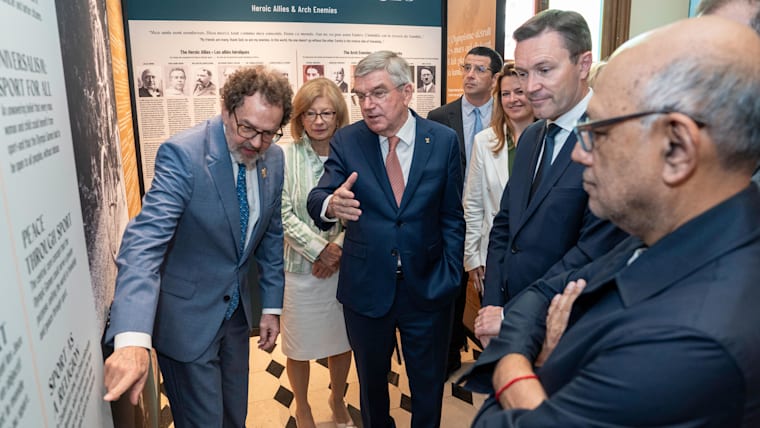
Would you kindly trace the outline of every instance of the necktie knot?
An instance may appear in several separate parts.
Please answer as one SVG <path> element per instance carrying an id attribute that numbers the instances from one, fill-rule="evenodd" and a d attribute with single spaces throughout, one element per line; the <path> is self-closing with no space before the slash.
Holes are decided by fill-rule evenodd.
<path id="1" fill-rule="evenodd" d="M 547 128 L 547 139 L 552 139 L 552 142 L 556 136 L 561 130 L 562 128 L 557 125 L 554 123 L 550 123 Z"/>
<path id="2" fill-rule="evenodd" d="M 400 141 L 399 137 L 394 135 L 388 138 L 389 147 L 389 151 L 395 151 Z"/>

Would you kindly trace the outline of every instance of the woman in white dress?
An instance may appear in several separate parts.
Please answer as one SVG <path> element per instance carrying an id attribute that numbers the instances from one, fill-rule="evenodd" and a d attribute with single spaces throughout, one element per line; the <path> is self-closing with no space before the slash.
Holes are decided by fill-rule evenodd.
<path id="1" fill-rule="evenodd" d="M 480 294 L 483 290 L 483 278 L 489 234 L 493 223 L 493 219 L 499 210 L 501 197 L 508 180 L 515 149 L 522 131 L 535 121 L 532 108 L 515 74 L 514 61 L 507 60 L 497 78 L 493 94 L 495 100 L 490 127 L 477 134 L 474 140 L 463 202 L 466 225 L 464 256 L 464 266 L 469 274 L 469 280 Z"/>
<path id="2" fill-rule="evenodd" d="M 323 172 L 323 164 L 329 153 L 329 142 L 336 130 L 348 123 L 348 112 L 341 90 L 329 79 L 319 78 L 305 83 L 294 97 L 291 123 L 291 132 L 295 141 L 281 144 L 285 157 L 285 174 L 282 198 L 282 217 L 285 240 L 285 286 L 281 326 L 283 353 L 288 357 L 286 366 L 296 403 L 296 419 L 298 428 L 314 428 L 315 424 L 307 395 L 310 371 L 310 360 L 327 357 L 330 375 L 331 395 L 328 401 L 337 427 L 354 426 L 343 399 L 347 377 L 351 362 L 351 352 L 347 337 L 341 304 L 336 299 L 338 268 L 342 251 L 343 231 L 339 221 L 328 231 L 320 231 L 309 217 L 306 206 L 308 193 L 317 183 Z"/>

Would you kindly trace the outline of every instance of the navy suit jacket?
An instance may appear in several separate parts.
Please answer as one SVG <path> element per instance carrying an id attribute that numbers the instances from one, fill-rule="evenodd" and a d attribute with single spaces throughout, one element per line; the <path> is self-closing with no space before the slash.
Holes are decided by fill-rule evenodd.
<path id="1" fill-rule="evenodd" d="M 503 409 L 491 398 L 473 425 L 477 427 L 617 427 L 628 426 L 689 427 L 760 427 L 760 311 L 756 310 L 760 297 L 760 191 L 752 184 L 743 191 L 716 206 L 667 235 L 628 264 L 635 250 L 644 246 L 637 238 L 628 238 L 606 256 L 573 273 L 535 283 L 508 304 L 499 337 L 490 343 L 467 376 L 469 388 L 492 393 L 491 378 L 494 365 L 506 354 L 519 353 L 534 361 L 544 341 L 546 312 L 553 294 L 562 290 L 567 281 L 585 277 L 589 283 L 574 304 L 566 332 L 545 364 L 536 371 L 549 398 L 533 411 Z"/>
<path id="2" fill-rule="evenodd" d="M 281 195 L 283 183 L 283 156 L 280 147 L 272 145 L 257 163 L 260 214 L 244 252 L 240 253 L 239 245 L 241 237 L 239 208 L 231 160 L 223 130 L 221 116 L 217 116 L 171 138 L 160 146 L 155 165 L 155 175 L 150 189 L 144 196 L 142 212 L 127 225 L 117 262 L 118 268 L 115 295 L 105 342 L 110 343 L 116 334 L 129 331 L 152 334 L 153 346 L 161 353 L 181 362 L 193 361 L 208 347 L 222 323 L 228 303 L 224 298 L 240 287 L 241 301 L 249 326 L 253 327 L 250 291 L 246 278 L 250 257 L 257 263 L 262 306 L 266 308 L 282 308 L 284 280 L 283 259 L 283 233 L 281 221 Z"/>
<path id="3" fill-rule="evenodd" d="M 428 112 L 427 119 L 440 123 L 454 130 L 457 136 L 462 165 L 462 171 L 464 171 L 466 166 L 466 150 L 462 114 L 462 96 L 456 100 L 439 107 Z"/>
<path id="4" fill-rule="evenodd" d="M 308 212 L 319 228 L 326 230 L 335 224 L 321 220 L 320 214 L 325 198 L 333 193 L 355 170 L 359 176 L 352 189 L 363 213 L 357 221 L 347 222 L 339 278 L 337 296 L 340 302 L 354 311 L 369 317 L 380 317 L 388 313 L 394 301 L 396 285 L 396 266 L 399 255 L 410 296 L 421 310 L 439 310 L 451 304 L 458 293 L 463 255 L 464 223 L 461 200 L 462 172 L 457 141 L 453 130 L 421 118 L 413 112 L 416 122 L 415 144 L 411 168 L 401 203 L 397 206 L 387 175 L 380 148 L 379 137 L 361 121 L 339 130 L 332 138 L 323 176 L 308 196 Z"/>
<path id="5" fill-rule="evenodd" d="M 598 218 L 588 209 L 588 196 L 582 186 L 583 165 L 572 162 L 570 155 L 576 142 L 576 136 L 571 133 L 531 199 L 530 194 L 534 173 L 541 150 L 546 126 L 546 120 L 540 120 L 528 127 L 521 136 L 515 156 L 514 167 L 502 197 L 500 210 L 494 219 L 490 235 L 486 264 L 483 304 L 503 306 L 510 297 L 514 296 L 544 275 L 548 277 L 586 264 L 610 250 L 627 235 L 609 222 Z"/>

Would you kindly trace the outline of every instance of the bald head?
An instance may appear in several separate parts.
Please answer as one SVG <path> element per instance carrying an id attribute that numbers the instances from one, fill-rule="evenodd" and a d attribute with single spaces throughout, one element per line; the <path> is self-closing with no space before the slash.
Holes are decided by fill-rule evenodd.
<path id="1" fill-rule="evenodd" d="M 746 26 L 719 17 L 703 17 L 682 21 L 653 31 L 628 42 L 615 53 L 599 76 L 587 112 L 591 121 L 578 127 L 585 146 L 575 145 L 572 159 L 586 166 L 583 176 L 591 210 L 600 218 L 605 218 L 650 245 L 691 219 L 746 188 L 760 156 L 760 103 L 760 38 Z"/>
<path id="2" fill-rule="evenodd" d="M 697 13 L 700 15 L 711 15 L 720 16 L 740 23 L 751 27 L 760 35 L 760 0 L 702 0 L 697 7 Z"/>
<path id="3" fill-rule="evenodd" d="M 681 21 L 645 34 L 624 44 L 611 58 L 609 65 L 597 83 L 599 91 L 605 91 L 605 82 L 616 87 L 609 90 L 618 92 L 617 96 L 630 101 L 629 111 L 668 110 L 683 112 L 703 124 L 714 143 L 721 163 L 727 168 L 745 168 L 751 171 L 760 157 L 760 131 L 756 125 L 760 120 L 760 65 L 760 38 L 748 27 L 726 19 L 714 16 L 706 16 Z"/>

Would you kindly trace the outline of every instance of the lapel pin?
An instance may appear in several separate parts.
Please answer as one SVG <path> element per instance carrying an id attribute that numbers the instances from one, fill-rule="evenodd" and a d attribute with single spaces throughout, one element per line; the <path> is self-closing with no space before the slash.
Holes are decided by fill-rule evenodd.
<path id="1" fill-rule="evenodd" d="M 267 170 L 264 166 L 262 169 L 261 167 L 261 174 L 262 178 L 266 178 L 267 176 Z"/>
<path id="2" fill-rule="evenodd" d="M 425 137 L 425 142 L 426 144 L 430 144 L 430 139 L 429 137 Z"/>

